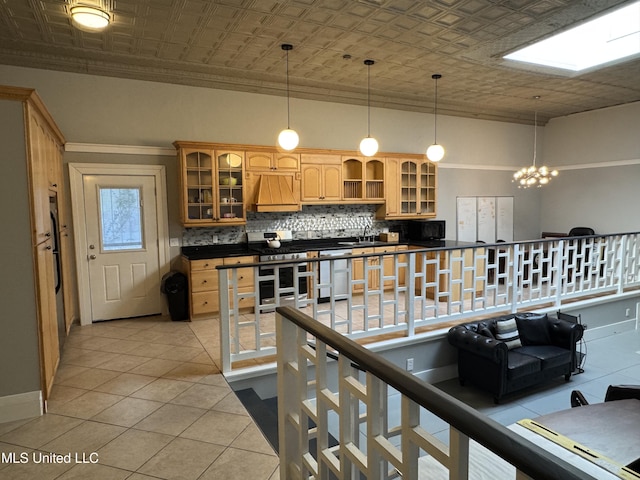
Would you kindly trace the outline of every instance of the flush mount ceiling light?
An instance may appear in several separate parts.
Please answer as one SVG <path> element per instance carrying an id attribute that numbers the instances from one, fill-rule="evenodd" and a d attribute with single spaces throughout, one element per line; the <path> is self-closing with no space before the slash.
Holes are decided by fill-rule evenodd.
<path id="1" fill-rule="evenodd" d="M 640 56 L 640 0 L 619 9 L 521 49 L 505 56 L 505 59 L 546 66 L 577 72 L 632 59 Z"/>
<path id="2" fill-rule="evenodd" d="M 533 164 L 528 167 L 524 167 L 515 173 L 514 173 L 512 182 L 518 182 L 518 188 L 540 187 L 549 183 L 552 178 L 558 175 L 558 170 L 549 170 L 549 168 L 545 166 L 538 168 L 536 166 L 537 138 L 537 107 L 536 109 L 534 119 L 534 137 Z M 540 99 L 540 96 L 533 97 L 536 101 Z"/>
<path id="3" fill-rule="evenodd" d="M 378 150 L 379 146 L 377 140 L 370 136 L 370 68 L 375 62 L 372 60 L 368 59 L 363 62 L 367 67 L 367 113 L 368 117 L 367 124 L 368 125 L 367 132 L 367 136 L 360 142 L 359 149 L 361 153 L 365 156 L 372 156 L 376 154 Z"/>
<path id="4" fill-rule="evenodd" d="M 75 6 L 70 9 L 71 18 L 78 27 L 94 31 L 103 29 L 109 25 L 111 18 L 108 12 L 96 7 L 86 6 Z"/>
<path id="5" fill-rule="evenodd" d="M 427 149 L 426 154 L 428 159 L 433 162 L 438 162 L 444 157 L 445 151 L 443 147 L 437 143 L 437 106 L 438 96 L 437 89 L 438 79 L 442 78 L 442 74 L 433 74 L 432 77 L 435 81 L 434 124 L 434 144 L 430 145 Z"/>
<path id="6" fill-rule="evenodd" d="M 281 148 L 287 151 L 290 151 L 296 148 L 299 142 L 299 137 L 296 131 L 290 128 L 290 105 L 289 82 L 289 71 L 288 52 L 294 48 L 291 44 L 282 44 L 281 47 L 286 53 L 286 79 L 287 101 L 287 128 L 281 131 L 278 137 L 278 143 Z"/>

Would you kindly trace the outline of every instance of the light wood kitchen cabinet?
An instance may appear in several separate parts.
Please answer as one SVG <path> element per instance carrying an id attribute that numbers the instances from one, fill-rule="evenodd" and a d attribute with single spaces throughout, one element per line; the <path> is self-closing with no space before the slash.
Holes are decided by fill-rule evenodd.
<path id="1" fill-rule="evenodd" d="M 77 299 L 75 293 L 77 289 L 73 267 L 72 260 L 71 229 L 65 224 L 61 224 L 61 229 L 59 233 L 60 248 L 59 252 L 61 272 L 61 282 L 63 294 L 64 308 L 64 319 L 66 334 L 68 334 L 74 321 L 78 316 L 78 310 Z"/>
<path id="2" fill-rule="evenodd" d="M 41 353 L 42 371 L 45 388 L 49 393 L 51 388 L 60 359 L 58 328 L 56 305 L 55 282 L 53 248 L 53 240 L 49 239 L 35 246 L 38 299 L 37 309 L 40 318 L 39 327 L 39 333 L 41 340 Z"/>
<path id="3" fill-rule="evenodd" d="M 222 265 L 222 259 L 213 259 L 193 260 L 189 261 L 186 257 L 182 257 L 183 271 L 188 279 L 190 319 L 193 319 L 199 316 L 210 315 L 219 312 L 219 287 L 217 266 Z"/>
<path id="4" fill-rule="evenodd" d="M 220 311 L 219 296 L 219 278 L 220 272 L 216 267 L 224 265 L 233 265 L 243 263 L 251 263 L 257 261 L 256 256 L 242 256 L 240 257 L 232 257 L 192 260 L 182 257 L 182 270 L 188 278 L 189 292 L 190 318 L 195 318 L 214 315 Z M 252 268 L 247 267 L 238 270 L 237 284 L 241 293 L 253 292 L 254 280 L 254 273 Z M 240 309 L 254 308 L 254 299 L 241 299 Z M 233 301 L 230 288 L 230 306 L 233 307 Z M 226 269 L 221 272 L 228 272 Z"/>
<path id="5" fill-rule="evenodd" d="M 385 162 L 386 167 L 385 176 L 385 193 L 386 205 L 378 210 L 378 218 L 392 219 L 431 218 L 436 217 L 436 200 L 437 186 L 436 177 L 437 173 L 435 164 L 426 159 L 397 157 L 386 157 Z"/>
<path id="6" fill-rule="evenodd" d="M 352 260 L 352 274 L 353 280 L 364 280 L 364 265 L 366 261 L 370 267 L 375 264 L 373 257 L 363 257 L 361 258 L 356 258 Z M 364 248 L 356 248 L 352 249 L 352 255 L 369 254 L 374 252 L 373 247 L 368 247 Z M 352 289 L 353 293 L 362 293 L 365 287 L 364 283 L 355 284 L 354 282 Z M 372 271 L 367 272 L 369 276 L 366 288 L 371 289 L 371 285 L 372 282 L 371 277 Z"/>
<path id="7" fill-rule="evenodd" d="M 301 199 L 302 203 L 338 203 L 341 201 L 342 177 L 342 164 L 340 155 L 315 155 L 301 154 L 301 162 L 302 190 Z"/>
<path id="8" fill-rule="evenodd" d="M 342 169 L 343 187 L 342 198 L 346 201 L 364 201 L 368 203 L 380 203 L 384 202 L 384 162 L 379 159 L 361 157 L 343 156 L 342 161 Z"/>
<path id="9" fill-rule="evenodd" d="M 385 277 L 395 277 L 395 264 L 393 255 L 388 255 L 383 257 L 383 273 Z M 378 253 L 395 252 L 406 251 L 408 247 L 405 245 L 393 245 L 395 246 L 383 247 L 376 247 L 375 251 Z M 406 268 L 401 266 L 398 270 L 398 277 L 397 282 L 400 287 L 406 284 Z M 384 280 L 384 289 L 388 290 L 393 288 L 396 283 L 392 280 Z M 406 255 L 398 255 L 396 260 L 400 263 L 406 263 Z"/>
<path id="10" fill-rule="evenodd" d="M 246 170 L 252 172 L 267 172 L 271 171 L 286 172 L 300 172 L 300 155 L 293 153 L 261 152 L 246 151 Z"/>
<path id="11" fill-rule="evenodd" d="M 380 254 L 390 254 L 392 255 L 374 256 L 354 259 L 352 263 L 354 281 L 364 279 L 364 262 L 366 261 L 369 268 L 367 286 L 368 290 L 379 290 L 381 286 L 381 274 L 385 277 L 392 277 L 395 275 L 394 260 L 394 253 L 398 251 L 407 250 L 406 246 L 389 245 L 385 246 L 355 248 L 351 251 L 354 255 L 361 254 L 369 254 L 373 253 Z M 395 282 L 392 279 L 384 280 L 384 290 L 392 289 Z M 404 285 L 405 281 L 405 269 L 401 267 L 400 272 L 399 285 Z M 357 284 L 353 286 L 353 292 L 362 292 L 365 284 Z"/>
<path id="12" fill-rule="evenodd" d="M 185 142 L 173 142 L 177 149 L 180 166 L 180 198 L 182 223 L 185 227 L 204 226 L 241 225 L 246 224 L 246 208 L 243 185 L 245 177 L 244 172 L 244 152 L 224 149 L 215 149 L 213 144 L 208 144 Z"/>
<path id="13" fill-rule="evenodd" d="M 246 224 L 246 211 L 273 212 L 299 211 L 303 204 L 379 204 L 375 217 L 388 220 L 431 218 L 436 217 L 436 164 L 417 154 L 382 154 L 374 158 L 360 156 L 353 151 L 298 148 L 295 153 L 284 153 L 270 146 L 175 141 L 180 161 L 180 186 L 182 223 L 185 227 L 236 225 Z M 222 184 L 231 177 L 236 184 Z"/>
<path id="14" fill-rule="evenodd" d="M 4 341 L 0 341 L 0 360 L 4 365 L 21 364 L 17 375 L 10 368 L 0 373 L 0 384 L 5 393 L 19 394 L 40 391 L 43 404 L 37 408 L 47 411 L 47 402 L 60 360 L 60 345 L 72 320 L 63 309 L 73 313 L 72 305 L 77 297 L 71 288 L 72 282 L 61 281 L 67 275 L 56 261 L 57 256 L 70 254 L 69 242 L 55 242 L 60 229 L 51 218 L 66 218 L 61 194 L 63 182 L 62 155 L 65 138 L 34 89 L 15 87 L 0 87 L 0 115 L 3 121 L 0 137 L 6 153 L 4 161 L 5 174 L 0 181 L 0 200 L 6 207 L 9 234 L 0 243 L 11 259 L 3 263 L 3 314 L 7 320 Z M 33 409 L 32 405 L 23 404 L 25 408 Z"/>
<path id="15" fill-rule="evenodd" d="M 254 284 L 255 276 L 253 267 L 237 268 L 236 286 L 237 285 L 239 293 L 247 293 L 254 292 Z M 234 265 L 250 263 L 254 263 L 258 261 L 257 256 L 242 256 L 238 257 L 227 257 L 223 259 L 223 265 Z M 255 306 L 255 298 L 241 298 L 238 306 L 240 310 L 251 309 Z M 231 287 L 229 293 L 230 307 L 234 308 L 234 302 Z M 229 282 L 231 286 L 233 281 L 232 277 L 231 276 Z M 230 276 L 232 274 L 227 271 Z"/>

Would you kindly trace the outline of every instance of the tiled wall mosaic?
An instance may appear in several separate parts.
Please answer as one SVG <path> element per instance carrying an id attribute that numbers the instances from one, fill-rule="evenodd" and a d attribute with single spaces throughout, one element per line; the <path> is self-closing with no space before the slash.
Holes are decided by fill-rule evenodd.
<path id="1" fill-rule="evenodd" d="M 301 212 L 258 213 L 247 212 L 247 226 L 239 227 L 193 228 L 185 229 L 183 236 L 183 245 L 188 246 L 213 244 L 212 235 L 217 235 L 219 243 L 231 244 L 246 242 L 246 231 L 292 230 L 294 239 L 338 238 L 355 237 L 362 235 L 365 227 L 370 227 L 372 234 L 377 235 L 385 229 L 398 232 L 403 222 L 384 221 L 375 219 L 376 205 L 331 205 L 321 206 L 314 206 L 304 206 Z"/>

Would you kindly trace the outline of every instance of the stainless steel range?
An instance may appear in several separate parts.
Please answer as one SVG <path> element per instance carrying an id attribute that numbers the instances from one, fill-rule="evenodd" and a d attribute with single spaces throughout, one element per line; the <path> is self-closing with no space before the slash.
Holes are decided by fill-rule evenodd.
<path id="1" fill-rule="evenodd" d="M 259 267 L 259 277 L 273 276 L 273 279 L 259 280 L 259 295 L 261 304 L 276 304 L 276 287 L 279 293 L 279 305 L 293 304 L 296 294 L 299 301 L 306 300 L 308 296 L 307 277 L 298 277 L 297 293 L 294 288 L 295 276 L 294 268 L 297 268 L 299 274 L 307 271 L 306 263 L 300 263 L 296 265 L 266 265 Z M 269 262 L 281 260 L 295 260 L 307 258 L 306 252 L 292 245 L 292 231 L 269 231 L 267 232 L 247 232 L 248 248 L 259 254 L 259 262 Z M 276 273 L 278 282 L 276 286 Z"/>

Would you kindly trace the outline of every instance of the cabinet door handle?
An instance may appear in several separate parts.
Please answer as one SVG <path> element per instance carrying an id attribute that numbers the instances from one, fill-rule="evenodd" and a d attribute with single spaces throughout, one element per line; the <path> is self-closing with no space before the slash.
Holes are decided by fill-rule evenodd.
<path id="1" fill-rule="evenodd" d="M 207 305 L 208 303 L 208 301 L 204 301 L 203 304 L 203 305 Z"/>
<path id="2" fill-rule="evenodd" d="M 202 283 L 202 284 L 206 284 L 207 282 L 207 280 L 203 280 Z"/>
<path id="3" fill-rule="evenodd" d="M 44 236 L 48 238 L 51 237 L 51 232 L 46 232 Z"/>

